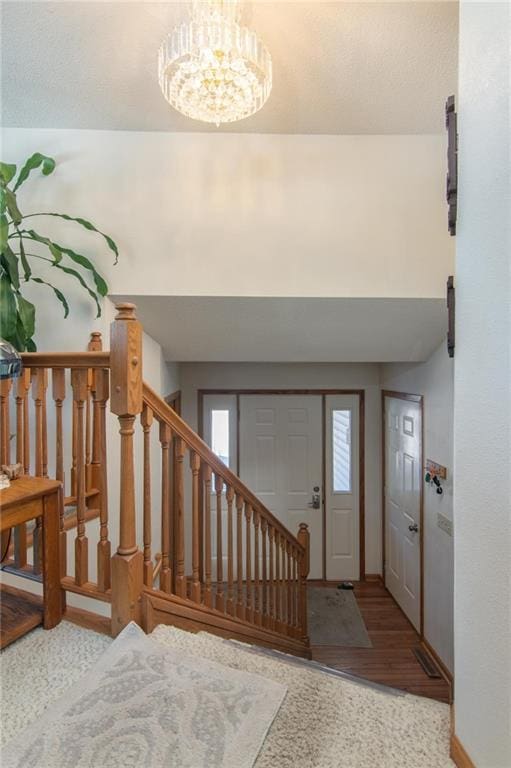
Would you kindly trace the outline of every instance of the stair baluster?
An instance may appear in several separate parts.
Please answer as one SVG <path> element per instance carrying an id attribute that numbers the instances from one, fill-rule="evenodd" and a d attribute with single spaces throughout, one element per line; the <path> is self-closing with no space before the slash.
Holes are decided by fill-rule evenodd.
<path id="1" fill-rule="evenodd" d="M 153 412 L 150 407 L 144 404 L 141 416 L 141 423 L 143 430 L 143 453 L 144 457 L 143 480 L 143 546 L 144 566 L 143 570 L 145 586 L 152 588 L 153 582 L 153 565 L 151 547 L 152 529 L 151 480 L 151 458 L 150 454 L 151 448 L 150 442 L 151 436 L 151 428 L 153 421 Z"/>
<path id="2" fill-rule="evenodd" d="M 268 594 L 267 551 L 267 540 L 268 524 L 265 518 L 262 516 L 261 523 L 261 546 L 262 568 L 262 624 L 265 628 L 269 628 L 270 624 L 269 618 Z"/>
<path id="3" fill-rule="evenodd" d="M 210 466 L 205 463 L 203 472 L 204 478 L 204 502 L 205 506 L 204 521 L 204 533 L 205 541 L 204 545 L 205 557 L 205 579 L 204 602 L 207 607 L 212 607 L 212 563 L 211 538 L 212 534 L 211 523 L 211 495 L 212 471 Z"/>
<path id="4" fill-rule="evenodd" d="M 274 556 L 275 534 L 274 526 L 270 524 L 268 527 L 269 537 L 269 629 L 276 629 L 276 600 L 275 602 L 276 595 L 274 575 Z"/>
<path id="5" fill-rule="evenodd" d="M 187 598 L 187 583 L 185 569 L 185 539 L 184 516 L 185 512 L 184 503 L 184 467 L 183 465 L 186 448 L 184 441 L 179 437 L 175 439 L 175 503 L 176 507 L 175 511 L 176 517 L 176 552 L 175 556 L 177 561 L 176 574 L 176 594 L 184 598 Z"/>
<path id="6" fill-rule="evenodd" d="M 253 602 L 252 561 L 251 531 L 252 509 L 250 504 L 246 502 L 245 507 L 246 529 L 246 548 L 245 552 L 246 568 L 246 606 L 245 617 L 248 622 L 253 622 L 253 610 L 252 608 Z"/>
<path id="7" fill-rule="evenodd" d="M 242 495 L 238 493 L 236 495 L 236 518 L 237 522 L 236 529 L 236 536 L 237 544 L 236 548 L 237 556 L 237 597 L 236 614 L 239 619 L 245 620 L 245 606 L 243 588 L 243 511 L 244 503 Z"/>
<path id="8" fill-rule="evenodd" d="M 107 445 L 106 438 L 106 409 L 109 396 L 109 371 L 105 369 L 95 369 L 94 376 L 95 398 L 99 405 L 98 422 L 94 421 L 95 427 L 95 440 L 98 440 L 97 431 L 99 431 L 99 472 L 92 476 L 93 486 L 96 482 L 99 490 L 100 530 L 100 538 L 97 549 L 98 571 L 98 589 L 104 593 L 111 588 L 111 543 L 109 539 L 108 520 L 109 522 L 108 501 Z"/>
<path id="9" fill-rule="evenodd" d="M 172 584 L 169 554 L 171 550 L 171 518 L 170 495 L 170 474 L 169 453 L 171 437 L 171 428 L 166 424 L 160 421 L 161 467 L 161 482 L 162 486 L 161 495 L 161 564 L 159 584 L 161 590 L 168 593 L 172 592 Z"/>
<path id="10" fill-rule="evenodd" d="M 6 464 L 10 464 L 10 420 L 9 397 L 12 385 L 11 379 L 2 379 L 0 382 L 0 465 Z"/>
<path id="11" fill-rule="evenodd" d="M 260 608 L 260 572 L 259 549 L 259 540 L 260 518 L 259 511 L 255 508 L 253 513 L 254 535 L 254 623 L 260 626 L 262 623 Z"/>
<path id="12" fill-rule="evenodd" d="M 231 616 L 235 615 L 233 578 L 233 509 L 234 491 L 232 487 L 228 486 L 226 491 L 227 509 L 227 597 L 226 610 Z"/>
<path id="13" fill-rule="evenodd" d="M 88 582 L 88 541 L 85 531 L 85 515 L 86 505 L 85 501 L 86 485 L 84 414 L 85 403 L 88 395 L 87 384 L 87 369 L 79 369 L 71 371 L 71 380 L 76 416 L 76 457 L 77 461 L 76 472 L 76 498 L 77 520 L 77 535 L 75 541 L 75 585 L 82 586 Z"/>
<path id="14" fill-rule="evenodd" d="M 195 603 L 200 603 L 201 599 L 201 586 L 199 576 L 200 547 L 199 508 L 199 480 L 200 458 L 196 452 L 192 451 L 190 454 L 190 465 L 192 473 L 192 575 L 191 598 Z"/>
<path id="15" fill-rule="evenodd" d="M 223 568 L 222 526 L 222 496 L 224 483 L 222 477 L 217 473 L 215 473 L 216 510 L 216 557 L 217 571 L 216 594 L 215 606 L 217 610 L 224 612 Z"/>

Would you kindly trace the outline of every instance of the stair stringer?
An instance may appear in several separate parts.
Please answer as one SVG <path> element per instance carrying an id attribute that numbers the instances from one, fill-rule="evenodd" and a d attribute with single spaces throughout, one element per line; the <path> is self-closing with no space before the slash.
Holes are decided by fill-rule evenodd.
<path id="1" fill-rule="evenodd" d="M 251 624 L 208 607 L 177 596 L 154 590 L 144 589 L 142 596 L 142 621 L 144 630 L 149 633 L 159 624 L 174 626 L 187 631 L 196 632 L 205 631 L 229 639 L 237 640 L 248 644 L 266 647 L 307 659 L 312 658 L 309 641 L 284 636 L 271 630 Z"/>

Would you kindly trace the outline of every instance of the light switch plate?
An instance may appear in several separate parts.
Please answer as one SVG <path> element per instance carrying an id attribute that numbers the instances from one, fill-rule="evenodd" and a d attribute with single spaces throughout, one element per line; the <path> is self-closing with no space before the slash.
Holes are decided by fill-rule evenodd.
<path id="1" fill-rule="evenodd" d="M 440 513 L 438 511 L 437 516 L 437 524 L 440 529 L 450 536 L 454 535 L 453 534 L 453 525 L 452 521 Z"/>

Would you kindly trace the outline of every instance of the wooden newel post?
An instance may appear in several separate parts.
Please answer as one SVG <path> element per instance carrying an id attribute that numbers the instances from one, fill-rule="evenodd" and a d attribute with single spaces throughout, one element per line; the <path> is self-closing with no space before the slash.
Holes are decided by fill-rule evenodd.
<path id="1" fill-rule="evenodd" d="M 132 620 L 141 623 L 141 596 L 143 585 L 143 552 L 137 548 L 133 436 L 136 416 L 142 411 L 142 327 L 136 318 L 134 305 L 127 303 L 116 304 L 117 316 L 111 325 L 110 344 L 111 374 L 111 411 L 119 417 L 121 444 L 120 469 L 120 500 L 119 545 L 112 559 L 111 579 L 112 583 L 112 633 L 114 637 Z"/>
<path id="2" fill-rule="evenodd" d="M 299 570 L 300 584 L 299 602 L 300 622 L 300 628 L 303 641 L 309 644 L 307 620 L 307 578 L 309 573 L 310 563 L 310 535 L 307 524 L 301 522 L 299 529 L 297 538 L 299 542 L 304 549 L 304 553 L 300 558 Z"/>

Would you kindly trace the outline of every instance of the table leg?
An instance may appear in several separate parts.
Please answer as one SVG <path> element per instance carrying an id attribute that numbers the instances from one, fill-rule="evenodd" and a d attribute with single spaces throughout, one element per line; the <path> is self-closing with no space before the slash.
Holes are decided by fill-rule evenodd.
<path id="1" fill-rule="evenodd" d="M 43 625 L 45 629 L 50 629 L 56 626 L 62 619 L 62 592 L 60 584 L 59 532 L 59 502 L 61 503 L 61 496 L 57 491 L 44 497 L 43 502 L 43 581 L 44 603 L 44 616 Z"/>

